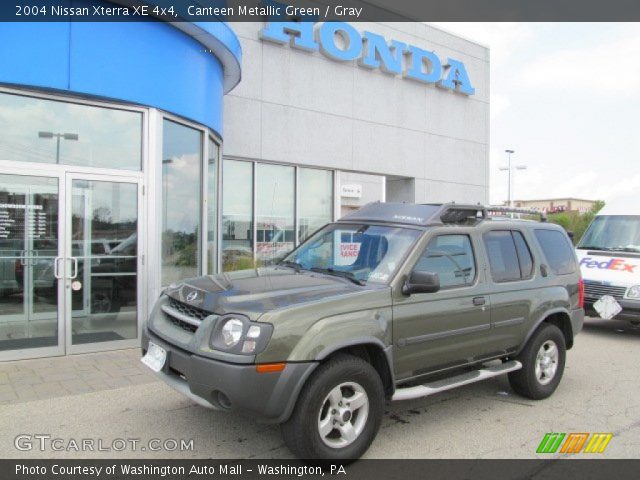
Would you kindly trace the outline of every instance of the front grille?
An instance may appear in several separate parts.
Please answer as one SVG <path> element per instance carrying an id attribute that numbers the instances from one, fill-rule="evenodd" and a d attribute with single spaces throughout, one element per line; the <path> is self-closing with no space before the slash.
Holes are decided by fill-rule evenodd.
<path id="1" fill-rule="evenodd" d="M 180 320 L 170 315 L 166 314 L 166 311 L 165 313 L 169 321 L 180 328 L 186 331 L 193 333 L 195 333 L 198 327 Z"/>
<path id="2" fill-rule="evenodd" d="M 193 318 L 201 321 L 208 316 L 212 314 L 201 309 L 179 301 L 169 296 L 169 306 L 174 309 L 183 314 Z"/>
<path id="3" fill-rule="evenodd" d="M 167 306 L 169 309 L 163 310 L 166 317 L 171 323 L 184 330 L 193 333 L 196 331 L 201 323 L 206 317 L 211 315 L 211 313 L 196 307 L 187 304 L 170 297 L 169 297 Z M 179 316 L 189 317 L 186 320 L 192 320 L 190 321 L 186 321 Z M 173 316 L 169 310 L 175 311 Z"/>
<path id="4" fill-rule="evenodd" d="M 626 291 L 626 287 L 623 287 L 606 285 L 596 282 L 585 281 L 585 298 L 591 300 L 599 300 L 602 296 L 609 295 L 617 299 L 623 299 Z"/>

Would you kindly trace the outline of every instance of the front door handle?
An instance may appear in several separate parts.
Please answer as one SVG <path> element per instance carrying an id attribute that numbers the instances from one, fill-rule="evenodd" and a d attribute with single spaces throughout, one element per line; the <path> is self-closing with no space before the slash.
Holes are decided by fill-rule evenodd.
<path id="1" fill-rule="evenodd" d="M 485 297 L 474 297 L 473 300 L 473 304 L 476 306 L 481 306 L 485 305 L 486 301 Z"/>

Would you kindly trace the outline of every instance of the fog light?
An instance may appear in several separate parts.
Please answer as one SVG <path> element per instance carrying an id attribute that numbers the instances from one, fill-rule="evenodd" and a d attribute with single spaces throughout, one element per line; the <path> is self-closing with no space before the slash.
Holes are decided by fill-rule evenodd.
<path id="1" fill-rule="evenodd" d="M 219 391 L 217 393 L 217 401 L 220 406 L 226 409 L 230 409 L 231 407 L 231 401 L 223 392 Z"/>

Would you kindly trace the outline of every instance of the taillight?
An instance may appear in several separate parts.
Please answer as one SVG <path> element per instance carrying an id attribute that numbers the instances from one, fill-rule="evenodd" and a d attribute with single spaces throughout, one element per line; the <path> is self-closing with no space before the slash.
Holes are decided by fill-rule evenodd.
<path id="1" fill-rule="evenodd" d="M 585 288 L 584 279 L 580 278 L 578 286 L 579 287 L 578 294 L 578 308 L 584 308 L 585 292 Z"/>

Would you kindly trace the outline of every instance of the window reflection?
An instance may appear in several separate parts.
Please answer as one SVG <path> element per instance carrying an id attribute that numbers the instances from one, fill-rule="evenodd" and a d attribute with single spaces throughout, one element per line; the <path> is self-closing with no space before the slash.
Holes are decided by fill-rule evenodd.
<path id="1" fill-rule="evenodd" d="M 268 264 L 280 258 L 293 249 L 295 240 L 294 229 L 294 178 L 295 172 L 293 167 L 279 165 L 257 164 L 256 177 L 256 258 L 262 264 Z"/>
<path id="2" fill-rule="evenodd" d="M 208 165 L 207 188 L 207 226 L 208 230 L 207 234 L 208 256 L 207 254 L 208 264 L 208 273 L 211 274 L 215 271 L 216 257 L 217 207 L 217 178 L 218 146 L 213 140 L 209 139 L 208 146 Z"/>
<path id="3" fill-rule="evenodd" d="M 72 180 L 72 193 L 71 244 L 73 257 L 77 266 L 72 268 L 75 277 L 71 292 L 72 308 L 72 341 L 73 345 L 137 338 L 137 207 L 137 184 L 98 181 Z"/>
<path id="4" fill-rule="evenodd" d="M 301 242 L 314 232 L 332 220 L 333 200 L 333 174 L 331 171 L 305 168 L 300 168 L 298 175 L 298 241 Z"/>
<path id="5" fill-rule="evenodd" d="M 202 198 L 201 192 L 202 158 L 201 132 L 168 120 L 163 120 L 162 186 L 163 195 L 162 214 L 162 286 L 181 279 L 197 276 L 199 272 L 199 232 Z"/>
<path id="6" fill-rule="evenodd" d="M 0 351 L 51 346 L 57 345 L 58 318 L 57 313 L 58 300 L 53 272 L 55 259 L 58 254 L 58 180 L 51 178 L 15 175 L 0 175 Z"/>
<path id="7" fill-rule="evenodd" d="M 271 264 L 279 260 L 294 248 L 297 242 L 303 242 L 309 235 L 333 220 L 333 171 L 298 167 L 297 185 L 295 168 L 290 166 L 231 160 L 223 161 L 222 193 L 223 197 L 223 235 L 222 254 L 224 271 L 237 270 Z M 255 220 L 255 257 L 253 241 L 253 224 Z M 295 220 L 296 208 L 298 229 L 296 234 Z M 253 197 L 255 193 L 255 212 L 253 210 Z M 255 192 L 253 177 L 255 171 Z"/>
<path id="8" fill-rule="evenodd" d="M 222 258 L 224 271 L 245 269 L 253 267 L 253 244 L 252 240 L 253 226 L 252 220 L 253 216 L 253 164 L 248 162 L 225 160 L 223 164 L 223 233 Z"/>
<path id="9" fill-rule="evenodd" d="M 0 160 L 21 161 L 133 170 L 141 170 L 142 113 L 69 103 L 10 94 L 0 93 Z"/>

